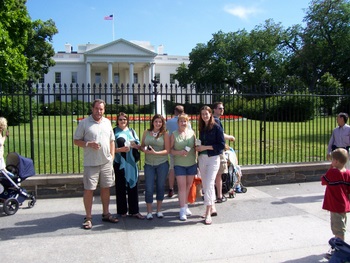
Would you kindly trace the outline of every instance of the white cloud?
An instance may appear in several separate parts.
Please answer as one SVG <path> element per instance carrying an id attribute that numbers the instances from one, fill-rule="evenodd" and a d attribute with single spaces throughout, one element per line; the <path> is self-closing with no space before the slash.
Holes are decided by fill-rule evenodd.
<path id="1" fill-rule="evenodd" d="M 240 18 L 241 19 L 247 19 L 251 16 L 253 16 L 257 14 L 262 12 L 262 10 L 255 7 L 247 7 L 232 5 L 227 5 L 224 7 L 224 11 L 232 15 Z"/>

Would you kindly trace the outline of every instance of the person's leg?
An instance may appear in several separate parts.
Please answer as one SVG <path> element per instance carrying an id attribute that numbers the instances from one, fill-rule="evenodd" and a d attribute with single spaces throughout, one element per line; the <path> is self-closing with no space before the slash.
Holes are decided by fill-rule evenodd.
<path id="1" fill-rule="evenodd" d="M 92 211 L 93 195 L 94 191 L 92 190 L 86 190 L 85 188 L 83 196 L 83 200 L 86 216 L 87 219 L 91 219 L 92 217 Z"/>
<path id="2" fill-rule="evenodd" d="M 117 214 L 123 215 L 125 216 L 127 212 L 127 208 L 126 191 L 125 169 L 120 170 L 120 165 L 114 162 L 115 180 L 116 200 L 117 210 Z"/>
<path id="3" fill-rule="evenodd" d="M 170 154 L 169 157 L 169 169 L 168 178 L 169 188 L 168 197 L 170 197 L 171 198 L 174 194 L 175 176 L 174 167 L 174 156 Z"/>
<path id="4" fill-rule="evenodd" d="M 165 189 L 165 184 L 167 176 L 169 169 L 169 165 L 168 161 L 157 166 L 156 171 L 156 192 L 157 208 L 157 212 L 160 212 L 161 210 L 161 206 L 164 199 Z"/>
<path id="5" fill-rule="evenodd" d="M 186 176 L 184 175 L 177 175 L 176 178 L 178 189 L 178 196 L 180 208 L 186 207 L 185 206 L 187 200 L 188 194 L 186 195 L 187 190 L 186 189 Z"/>
<path id="6" fill-rule="evenodd" d="M 216 194 L 217 200 L 222 200 L 222 175 L 219 170 L 216 176 L 215 180 Z"/>
<path id="7" fill-rule="evenodd" d="M 146 163 L 144 167 L 145 179 L 145 200 L 147 208 L 147 213 L 152 213 L 153 194 L 154 188 L 155 169 L 153 166 L 147 164 Z"/>
<path id="8" fill-rule="evenodd" d="M 139 207 L 138 190 L 138 185 L 136 182 L 136 185 L 132 188 L 128 187 L 128 197 L 129 213 L 130 215 L 134 215 L 139 213 Z"/>
<path id="9" fill-rule="evenodd" d="M 103 211 L 103 215 L 105 215 L 109 214 L 109 210 L 110 196 L 110 189 L 109 187 L 103 188 L 101 186 L 100 190 L 100 194 L 102 205 Z"/>
<path id="10" fill-rule="evenodd" d="M 102 217 L 102 221 L 110 222 L 113 223 L 117 223 L 118 221 L 117 217 L 112 216 L 110 212 L 109 213 L 110 195 L 110 188 L 115 185 L 115 177 L 112 165 L 113 165 L 112 160 L 111 161 L 106 163 L 106 164 L 100 166 L 100 171 L 99 173 L 100 177 L 99 182 L 100 180 L 100 195 L 102 204 L 103 212 Z"/>

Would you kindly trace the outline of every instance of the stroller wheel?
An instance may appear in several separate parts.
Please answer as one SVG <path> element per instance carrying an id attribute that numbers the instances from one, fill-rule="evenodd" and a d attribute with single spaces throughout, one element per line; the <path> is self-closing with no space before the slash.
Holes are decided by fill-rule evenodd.
<path id="1" fill-rule="evenodd" d="M 246 193 L 247 192 L 247 188 L 245 187 L 241 187 L 241 189 L 242 193 Z"/>
<path id="2" fill-rule="evenodd" d="M 35 196 L 32 196 L 31 200 L 28 202 L 28 207 L 30 208 L 34 207 L 35 203 L 36 203 L 36 199 Z"/>
<path id="3" fill-rule="evenodd" d="M 8 198 L 10 199 L 5 200 L 3 207 L 4 212 L 8 215 L 12 215 L 16 213 L 19 207 L 19 203 L 17 199 L 13 198 Z"/>

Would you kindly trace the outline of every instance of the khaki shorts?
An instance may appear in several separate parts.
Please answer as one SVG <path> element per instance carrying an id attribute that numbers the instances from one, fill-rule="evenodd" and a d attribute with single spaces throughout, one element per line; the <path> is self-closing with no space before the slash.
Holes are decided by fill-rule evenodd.
<path id="1" fill-rule="evenodd" d="M 85 166 L 84 169 L 84 175 L 83 179 L 84 187 L 85 190 L 95 190 L 99 182 L 101 188 L 107 188 L 111 187 L 115 185 L 115 179 L 113 167 L 112 168 L 113 161 L 111 161 L 107 163 L 102 165 L 96 166 Z"/>
<path id="2" fill-rule="evenodd" d="M 344 236 L 346 231 L 347 215 L 346 213 L 338 213 L 330 212 L 330 217 L 331 227 L 332 233 L 336 236 Z"/>

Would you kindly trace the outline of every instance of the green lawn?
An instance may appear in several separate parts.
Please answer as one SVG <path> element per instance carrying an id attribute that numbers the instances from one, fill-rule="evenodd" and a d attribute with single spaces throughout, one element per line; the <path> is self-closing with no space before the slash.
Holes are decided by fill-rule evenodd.
<path id="1" fill-rule="evenodd" d="M 297 163 L 302 162 L 322 161 L 326 160 L 326 150 L 329 138 L 332 131 L 336 124 L 334 117 L 319 117 L 311 121 L 291 123 L 275 122 L 266 122 L 266 124 L 259 121 L 250 120 L 228 121 L 223 121 L 225 132 L 236 136 L 236 143 L 229 143 L 237 152 L 240 164 L 244 165 L 255 164 Z M 36 172 L 40 174 L 82 173 L 82 165 L 82 150 L 73 145 L 73 134 L 77 126 L 77 116 L 40 116 L 34 119 L 33 126 L 33 131 L 34 157 Z M 29 123 L 24 125 L 10 127 L 10 137 L 5 146 L 9 152 L 15 151 L 24 156 L 31 157 L 31 153 L 30 144 L 31 140 Z M 149 128 L 150 122 L 131 122 L 130 127 L 134 128 L 140 137 L 145 129 Z M 142 170 L 144 157 L 141 154 L 141 160 L 140 167 Z M 192 126 L 195 131 L 197 126 L 194 120 Z"/>

